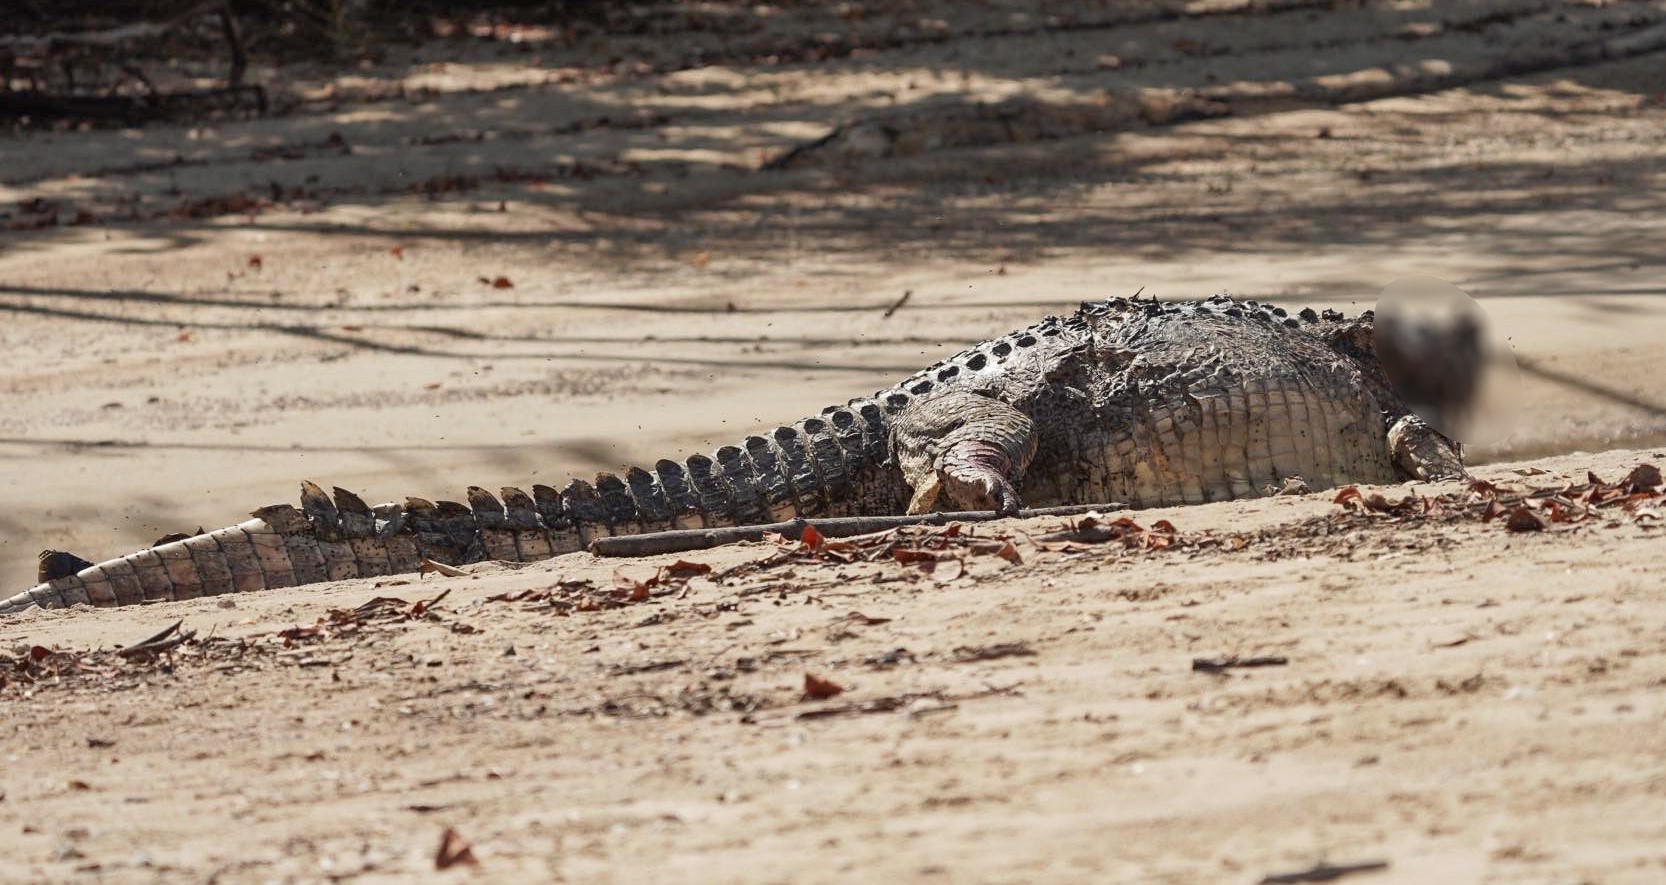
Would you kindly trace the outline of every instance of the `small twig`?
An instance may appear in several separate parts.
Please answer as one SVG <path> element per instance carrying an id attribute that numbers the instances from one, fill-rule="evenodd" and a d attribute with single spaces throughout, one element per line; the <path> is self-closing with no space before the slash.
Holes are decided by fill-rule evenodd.
<path id="1" fill-rule="evenodd" d="M 1028 509 L 1012 514 L 1004 514 L 997 511 L 973 511 L 911 515 L 848 517 L 808 520 L 800 518 L 777 523 L 709 529 L 674 530 L 637 535 L 599 538 L 591 542 L 590 551 L 597 556 L 634 557 L 705 549 L 743 541 L 758 541 L 771 532 L 797 540 L 806 525 L 813 525 L 822 536 L 829 538 L 845 538 L 914 525 L 944 525 L 955 522 L 982 522 L 1011 517 L 1022 519 L 1028 518 L 1077 515 L 1127 509 L 1124 503 L 1104 503 Z"/>
<path id="2" fill-rule="evenodd" d="M 196 631 L 180 631 L 183 621 L 179 620 L 160 632 L 139 642 L 119 650 L 117 654 L 124 658 L 133 658 L 156 654 L 172 649 L 196 637 Z"/>
<path id="3" fill-rule="evenodd" d="M 129 649 L 135 648 L 159 642 L 167 638 L 180 629 L 183 623 L 182 618 L 156 634 L 127 647 Z"/>
<path id="4" fill-rule="evenodd" d="M 1335 881 L 1347 876 L 1361 873 L 1378 872 L 1388 869 L 1390 865 L 1388 861 L 1368 861 L 1351 864 L 1333 865 L 1321 860 L 1311 868 L 1306 870 L 1280 874 L 1270 874 L 1260 879 L 1260 885 L 1297 885 L 1297 883 L 1318 883 Z"/>
<path id="5" fill-rule="evenodd" d="M 223 34 L 227 42 L 231 58 L 230 68 L 227 77 L 228 86 L 234 88 L 241 86 L 247 65 L 247 56 L 241 33 L 233 14 L 231 4 L 228 2 L 221 5 L 218 12 Z"/>
<path id="6" fill-rule="evenodd" d="M 430 611 L 448 596 L 454 588 L 447 588 L 433 598 L 419 603 L 422 607 L 423 611 Z"/>
<path id="7" fill-rule="evenodd" d="M 952 654 L 952 660 L 957 663 L 966 663 L 1012 657 L 1033 657 L 1037 654 L 1026 642 L 1011 642 L 981 647 L 957 647 Z"/>
<path id="8" fill-rule="evenodd" d="M 902 295 L 882 313 L 882 319 L 889 319 L 908 302 L 914 292 L 910 289 L 904 291 Z"/>
<path id="9" fill-rule="evenodd" d="M 891 712 L 903 708 L 917 696 L 905 696 L 882 697 L 865 701 L 826 706 L 797 713 L 793 718 L 799 720 L 811 720 L 832 718 L 844 716 Z"/>
<path id="10" fill-rule="evenodd" d="M 650 673 L 680 668 L 689 662 L 685 659 L 671 659 L 640 664 L 630 665 L 620 665 L 609 670 L 609 676 L 620 676 Z"/>
<path id="11" fill-rule="evenodd" d="M 1197 672 L 1219 673 L 1232 668 L 1249 668 L 1273 666 L 1282 666 L 1288 664 L 1288 659 L 1283 656 L 1263 656 L 1247 657 L 1227 656 L 1216 658 L 1193 658 L 1192 663 L 1192 671 Z"/>

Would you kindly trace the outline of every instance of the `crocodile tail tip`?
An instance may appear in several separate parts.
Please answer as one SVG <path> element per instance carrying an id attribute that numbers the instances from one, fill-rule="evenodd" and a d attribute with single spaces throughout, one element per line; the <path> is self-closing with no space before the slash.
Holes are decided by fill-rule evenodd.
<path id="1" fill-rule="evenodd" d="M 39 606 L 39 604 L 31 591 L 25 591 L 7 599 L 0 600 L 0 617 L 20 613 Z"/>
<path id="2" fill-rule="evenodd" d="M 58 609 L 67 608 L 76 602 L 85 601 L 85 598 L 73 599 L 65 593 L 67 584 L 60 578 L 49 582 L 43 581 L 31 589 L 18 593 L 10 598 L 0 599 L 0 617 L 19 613 L 33 609 Z"/>

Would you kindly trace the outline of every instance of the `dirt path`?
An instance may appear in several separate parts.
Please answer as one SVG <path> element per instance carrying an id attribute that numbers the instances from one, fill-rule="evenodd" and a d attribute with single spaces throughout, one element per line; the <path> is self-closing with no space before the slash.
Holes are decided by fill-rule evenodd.
<path id="1" fill-rule="evenodd" d="M 280 116 L 208 126 L 9 135 L 0 153 L 0 594 L 24 588 L 43 547 L 101 558 L 294 496 L 300 478 L 353 488 L 370 500 L 455 497 L 468 485 L 525 485 L 711 447 L 876 388 L 972 341 L 1107 294 L 1201 295 L 1220 290 L 1292 304 L 1364 309 L 1391 278 L 1429 272 L 1466 287 L 1510 333 L 1526 370 L 1522 428 L 1485 462 L 1617 448 L 1553 461 L 1556 470 L 1621 474 L 1666 439 L 1666 398 L 1658 390 L 1666 181 L 1660 3 L 1152 3 L 1026 5 L 783 6 L 770 16 L 717 4 L 605 34 L 522 31 L 400 48 L 349 75 L 301 66 L 258 74 L 287 85 Z M 0 651 L 16 643 L 80 650 L 136 640 L 182 616 L 203 637 L 277 631 L 387 592 L 413 602 L 452 588 L 440 619 L 377 626 L 377 643 L 332 636 L 227 667 L 222 659 L 4 692 L 11 748 L 0 753 L 0 830 L 26 827 L 0 878 L 61 879 L 86 866 L 116 878 L 310 879 L 423 870 L 445 824 L 472 840 L 491 877 L 659 878 L 1252 881 L 1314 861 L 1392 860 L 1376 881 L 1654 881 L 1661 873 L 1658 765 L 1647 753 L 1662 714 L 1648 600 L 1653 531 L 1629 524 L 1518 538 L 1481 526 L 1376 532 L 1357 560 L 1330 548 L 1275 561 L 1253 553 L 985 560 L 964 580 L 856 585 L 808 567 L 772 597 L 692 582 L 688 597 L 567 616 L 479 599 L 584 578 L 609 588 L 612 565 L 573 558 L 525 572 L 381 589 L 359 584 L 212 603 L 0 623 Z M 1328 497 L 1150 514 L 1192 531 L 1330 512 Z M 827 719 L 795 720 L 805 671 L 851 686 L 843 702 L 898 706 Z M 1287 668 L 1192 675 L 1191 655 L 1289 655 Z M 1035 653 L 985 659 L 970 651 L 1014 643 Z M 722 567 L 760 554 L 740 548 L 702 558 Z M 252 838 L 233 845 L 209 821 L 232 821 Z"/>

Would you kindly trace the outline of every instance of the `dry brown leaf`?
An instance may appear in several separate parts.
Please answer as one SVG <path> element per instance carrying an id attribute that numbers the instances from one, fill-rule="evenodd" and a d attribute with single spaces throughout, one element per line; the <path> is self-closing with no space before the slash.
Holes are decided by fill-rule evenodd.
<path id="1" fill-rule="evenodd" d="M 1426 499 L 1421 499 L 1414 495 L 1410 495 L 1398 502 L 1391 502 L 1379 493 L 1363 494 L 1353 485 L 1341 490 L 1333 499 L 1333 503 L 1363 513 L 1375 513 L 1399 516 L 1406 516 L 1426 513 L 1429 505 Z"/>
<path id="2" fill-rule="evenodd" d="M 696 267 L 704 267 L 710 262 L 711 258 L 710 253 L 706 251 L 702 251 L 691 257 L 690 262 Z"/>
<path id="3" fill-rule="evenodd" d="M 1506 519 L 1506 527 L 1511 531 L 1522 532 L 1543 530 L 1548 524 L 1543 516 L 1528 506 L 1519 506 L 1510 511 Z"/>
<path id="4" fill-rule="evenodd" d="M 845 692 L 844 687 L 830 680 L 822 678 L 807 672 L 804 674 L 803 691 L 804 698 L 810 700 L 822 700 L 834 697 Z"/>
<path id="5" fill-rule="evenodd" d="M 679 579 L 708 574 L 714 570 L 710 564 L 692 562 L 679 559 L 675 562 L 662 568 L 662 576 L 674 579 Z"/>
<path id="6" fill-rule="evenodd" d="M 1024 563 L 1021 555 L 1014 544 L 1011 540 L 1007 540 L 995 553 L 995 555 L 1013 564 L 1020 565 Z"/>
<path id="7" fill-rule="evenodd" d="M 1556 501 L 1550 501 L 1547 508 L 1549 522 L 1562 523 L 1582 521 L 1588 517 L 1588 511 L 1582 508 L 1577 510 L 1563 505 Z"/>
<path id="8" fill-rule="evenodd" d="M 1655 465 L 1646 463 L 1637 465 L 1620 483 L 1632 494 L 1643 492 L 1651 492 L 1660 487 L 1666 481 L 1663 477 L 1661 471 Z"/>
<path id="9" fill-rule="evenodd" d="M 253 254 L 248 258 L 247 263 L 248 267 L 257 270 L 263 269 L 263 257 L 258 254 Z"/>
<path id="10" fill-rule="evenodd" d="M 1476 479 L 1469 484 L 1469 490 L 1475 493 L 1490 496 L 1496 496 L 1499 492 L 1499 488 L 1494 484 L 1484 480 Z"/>
<path id="11" fill-rule="evenodd" d="M 389 249 L 389 254 L 396 259 L 402 260 L 404 256 L 404 252 L 403 248 L 399 246 L 396 246 Z"/>
<path id="12" fill-rule="evenodd" d="M 460 864 L 477 867 L 480 861 L 473 855 L 471 845 L 458 834 L 454 828 L 448 826 L 442 834 L 434 860 L 436 870 L 445 870 Z"/>
<path id="13" fill-rule="evenodd" d="M 616 569 L 612 576 L 615 596 L 620 596 L 632 602 L 639 602 L 647 600 L 650 596 L 651 586 L 657 582 L 652 578 L 645 582 L 631 577 Z"/>
<path id="14" fill-rule="evenodd" d="M 825 538 L 812 524 L 806 524 L 803 528 L 800 539 L 800 552 L 819 552 L 825 545 Z"/>
<path id="15" fill-rule="evenodd" d="M 514 285 L 510 279 L 505 276 L 497 276 L 491 282 L 491 286 L 496 289 L 512 289 Z"/>
<path id="16" fill-rule="evenodd" d="M 421 600 L 411 605 L 403 612 L 407 618 L 419 618 L 430 611 L 448 596 L 451 590 L 446 589 L 430 600 Z M 392 598 L 388 598 L 386 601 L 403 606 L 405 601 Z M 359 608 L 363 609 L 383 600 L 379 598 Z"/>

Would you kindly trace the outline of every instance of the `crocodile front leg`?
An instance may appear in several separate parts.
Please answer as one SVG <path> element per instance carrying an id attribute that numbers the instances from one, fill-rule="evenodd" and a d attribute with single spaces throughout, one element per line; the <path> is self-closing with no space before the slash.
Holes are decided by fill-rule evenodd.
<path id="1" fill-rule="evenodd" d="M 1461 445 L 1444 436 L 1416 415 L 1407 414 L 1396 420 L 1387 433 L 1387 443 L 1395 464 L 1409 476 L 1426 481 L 1468 480 L 1472 478 L 1463 464 Z"/>
<path id="2" fill-rule="evenodd" d="M 1030 418 L 1009 404 L 973 392 L 954 391 L 914 402 L 892 420 L 892 444 L 902 475 L 912 492 L 908 514 L 929 513 L 946 505 L 959 510 L 993 510 L 1013 514 L 1022 506 L 1015 487 L 1036 451 L 1036 439 Z"/>

